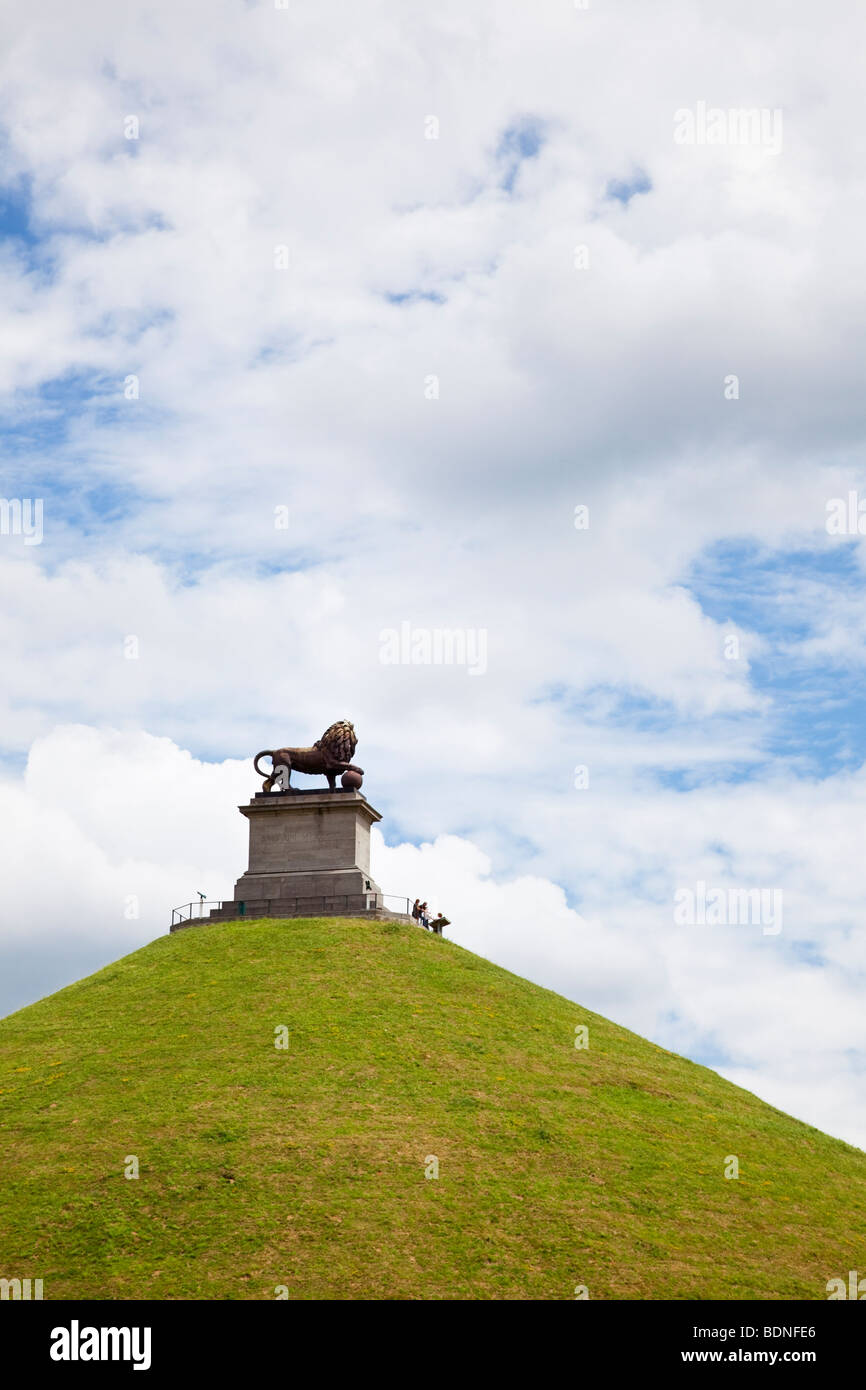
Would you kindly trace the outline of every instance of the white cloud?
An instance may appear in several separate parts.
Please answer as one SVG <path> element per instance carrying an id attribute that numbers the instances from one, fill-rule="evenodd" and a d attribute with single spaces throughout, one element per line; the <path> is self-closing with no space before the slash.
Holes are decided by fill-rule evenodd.
<path id="1" fill-rule="evenodd" d="M 571 824 L 572 867 L 556 864 L 582 906 L 576 911 L 557 882 L 516 866 L 494 871 L 491 857 L 465 836 L 442 834 L 433 843 L 389 845 L 374 831 L 373 872 L 385 893 L 421 898 L 451 918 L 450 937 L 472 950 L 670 1048 L 722 1061 L 723 1074 L 818 1126 L 866 1146 L 862 1123 L 866 1030 L 859 995 L 864 967 L 863 945 L 855 932 L 859 900 L 856 846 L 866 778 L 841 778 L 809 795 L 791 781 L 762 789 L 701 790 L 660 798 L 624 788 L 589 809 L 591 792 L 570 794 L 586 798 L 587 814 Z M 8 831 L 3 842 L 4 922 L 2 954 L 42 955 L 59 947 L 74 973 L 115 958 L 168 929 L 171 908 L 203 891 L 213 898 L 227 897 L 246 864 L 246 823 L 235 809 L 259 786 L 249 762 L 202 763 L 163 738 L 67 725 L 35 743 L 23 780 L 5 782 L 0 790 Z M 784 929 L 779 937 L 764 937 L 758 927 L 676 927 L 673 920 L 674 890 L 702 876 L 711 884 L 781 887 L 785 895 Z M 550 812 L 569 825 L 565 799 L 550 798 Z M 826 954 L 820 965 L 803 961 L 801 944 Z M 790 848 L 806 842 L 813 848 L 807 863 Z M 140 918 L 125 917 L 131 895 L 139 902 Z M 535 833 L 542 861 L 543 824 Z M 713 842 L 726 837 L 723 856 Z"/>
<path id="2" fill-rule="evenodd" d="M 813 8 L 797 0 L 785 26 L 744 0 L 702 16 L 689 4 L 594 6 L 444 3 L 423 10 L 337 0 L 325 8 L 195 1 L 117 16 L 114 4 L 92 0 L 74 22 L 58 3 L 7 6 L 0 104 L 0 178 L 30 192 L 37 245 L 6 243 L 0 265 L 7 324 L 0 332 L 0 396 L 13 426 L 3 495 L 45 496 L 45 543 L 25 550 L 15 536 L 0 536 L 0 686 L 10 950 L 46 963 L 77 942 L 88 968 L 163 929 L 166 910 L 199 888 L 221 896 L 242 867 L 246 757 L 268 742 L 314 738 L 331 719 L 350 716 L 389 837 L 432 842 L 380 849 L 383 887 L 440 898 L 467 945 L 685 1051 L 713 1047 L 761 1092 L 840 1134 L 855 1135 L 862 1033 L 850 992 L 865 967 L 857 937 L 862 773 L 807 783 L 787 770 L 741 785 L 665 790 L 652 773 L 742 770 L 759 762 L 776 710 L 751 677 L 773 643 L 733 608 L 711 618 L 688 590 L 689 569 L 716 545 L 754 541 L 780 565 L 799 546 L 826 553 L 825 502 L 863 479 L 859 324 L 862 319 L 860 21 L 854 10 L 816 31 Z M 677 935 L 668 908 L 676 885 L 711 878 L 785 888 L 786 930 L 778 941 Z M 814 676 L 841 656 L 855 664 L 865 605 L 858 597 L 786 576 L 775 611 L 803 622 L 795 643 Z M 784 109 L 783 152 L 675 145 L 673 112 L 696 102 Z M 379 664 L 379 633 L 401 623 L 488 631 L 488 674 Z M 502 135 L 528 117 L 544 125 L 545 144 L 503 188 Z M 603 192 L 641 168 L 653 187 L 623 207 Z M 420 291 L 441 298 L 396 305 L 386 295 Z M 572 788 L 575 764 L 590 766 L 590 791 Z M 575 504 L 590 506 L 590 530 L 573 530 Z M 140 399 L 122 399 L 126 374 L 140 376 Z M 724 637 L 739 634 L 742 658 L 725 660 Z M 740 400 L 724 400 L 723 379 L 740 376 Z M 141 919 L 123 918 L 128 893 L 141 897 Z M 668 711 L 657 732 L 633 712 Z M 128 113 L 140 117 L 139 141 L 122 135 Z M 289 270 L 274 269 L 274 246 L 286 244 Z M 439 399 L 424 399 L 427 375 L 440 377 Z M 439 118 L 439 139 L 424 140 L 427 115 Z M 574 269 L 577 244 L 589 247 L 588 269 Z M 136 661 L 122 654 L 128 634 L 141 642 Z"/>

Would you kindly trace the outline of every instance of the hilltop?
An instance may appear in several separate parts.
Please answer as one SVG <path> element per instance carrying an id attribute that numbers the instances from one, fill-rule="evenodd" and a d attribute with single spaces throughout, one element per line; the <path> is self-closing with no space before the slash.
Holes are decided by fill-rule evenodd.
<path id="1" fill-rule="evenodd" d="M 787 1116 L 719 1077 L 443 939 L 402 924 L 331 918 L 206 926 L 175 933 L 0 1022 L 0 1276 L 43 1278 L 46 1298 L 272 1299 L 281 1285 L 291 1298 L 572 1299 L 579 1284 L 595 1299 L 826 1298 L 826 1280 L 863 1265 L 866 1154 Z M 739 1179 L 723 1176 L 730 1155 L 739 1161 Z M 588 1049 L 574 1047 L 580 1026 L 588 1028 Z M 134 1157 L 141 1176 L 126 1179 Z"/>

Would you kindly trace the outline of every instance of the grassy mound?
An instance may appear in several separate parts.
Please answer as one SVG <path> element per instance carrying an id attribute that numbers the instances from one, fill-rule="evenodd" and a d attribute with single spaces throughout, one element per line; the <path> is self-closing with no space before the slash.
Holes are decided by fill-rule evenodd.
<path id="1" fill-rule="evenodd" d="M 598 1299 L 826 1298 L 826 1280 L 865 1267 L 866 1155 L 784 1115 L 718 1076 L 439 938 L 409 926 L 344 919 L 214 925 L 169 936 L 0 1023 L 0 1276 L 43 1278 L 46 1298 L 274 1298 L 283 1286 L 291 1298 L 574 1298 L 577 1285 Z M 574 1047 L 577 1025 L 588 1026 L 588 1049 Z M 730 1155 L 739 1161 L 739 1178 L 724 1177 Z"/>

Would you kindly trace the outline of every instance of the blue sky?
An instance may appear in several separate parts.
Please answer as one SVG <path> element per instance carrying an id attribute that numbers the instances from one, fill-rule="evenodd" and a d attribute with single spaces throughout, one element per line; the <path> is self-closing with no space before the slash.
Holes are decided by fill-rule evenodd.
<path id="1" fill-rule="evenodd" d="M 9 249 L 20 250 L 22 246 L 34 246 L 38 239 L 30 224 L 31 200 L 31 182 L 24 176 L 16 182 L 0 187 L 0 234 L 4 243 L 10 244 Z"/>
<path id="2" fill-rule="evenodd" d="M 770 552 L 755 543 L 719 543 L 696 559 L 688 586 L 706 614 L 722 623 L 727 619 L 762 641 L 757 653 L 749 659 L 749 680 L 756 693 L 770 701 L 769 713 L 761 718 L 762 747 L 767 760 L 791 762 L 793 774 L 813 779 L 860 767 L 866 759 L 866 698 L 863 687 L 863 651 L 856 636 L 841 650 L 816 656 L 807 644 L 821 637 L 839 599 L 856 603 L 862 599 L 864 584 L 857 543 L 843 540 L 830 547 Z M 759 777 L 764 769 L 753 764 L 748 775 Z"/>
<path id="3" fill-rule="evenodd" d="M 657 45 L 685 22 L 682 5 L 549 14 L 541 44 L 536 16 L 518 4 L 397 11 L 385 42 L 374 10 L 284 11 L 192 3 L 161 23 L 133 14 L 122 30 L 85 15 L 60 54 L 41 50 L 23 7 L 11 13 L 13 73 L 0 106 L 0 273 L 9 329 L 0 340 L 1 497 L 43 499 L 42 544 L 0 535 L 4 679 L 0 684 L 0 794 L 12 829 L 2 865 L 10 913 L 0 948 L 15 965 L 3 1008 L 70 977 L 153 937 L 198 884 L 229 893 L 245 851 L 237 805 L 254 787 L 248 758 L 261 747 L 316 738 L 334 718 L 354 718 L 371 798 L 383 814 L 382 887 L 447 903 L 458 941 L 759 1089 L 770 1101 L 862 1142 L 864 1034 L 859 824 L 866 813 L 863 539 L 827 536 L 826 501 L 866 487 L 862 459 L 862 254 L 856 231 L 856 24 L 845 19 L 834 53 L 852 53 L 849 85 L 808 40 L 812 13 L 798 0 L 784 37 L 754 9 L 701 18 L 688 45 Z M 674 889 L 715 876 L 726 886 L 784 889 L 787 923 L 779 938 L 683 933 L 671 920 Z M 693 102 L 738 106 L 748 72 L 748 104 L 786 111 L 782 149 L 685 147 L 673 138 L 674 112 Z M 487 670 L 382 665 L 381 632 L 401 625 L 486 633 Z M 23 932 L 49 842 L 55 855 L 45 919 Z M 623 22 L 633 50 L 654 52 L 653 65 L 623 61 Z M 819 1044 L 800 1038 L 802 1016 L 814 1018 Z M 574 530 L 577 504 L 590 505 L 590 528 Z M 143 905 L 133 920 L 118 908 L 132 893 Z"/>

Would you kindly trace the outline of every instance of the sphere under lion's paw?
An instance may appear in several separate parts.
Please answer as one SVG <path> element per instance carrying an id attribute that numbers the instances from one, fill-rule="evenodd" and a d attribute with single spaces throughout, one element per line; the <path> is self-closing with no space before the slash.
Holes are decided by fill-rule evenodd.
<path id="1" fill-rule="evenodd" d="M 347 770 L 342 773 L 341 779 L 341 783 L 344 789 L 349 790 L 358 790 L 362 787 L 363 778 L 361 774 L 352 770 Z"/>

